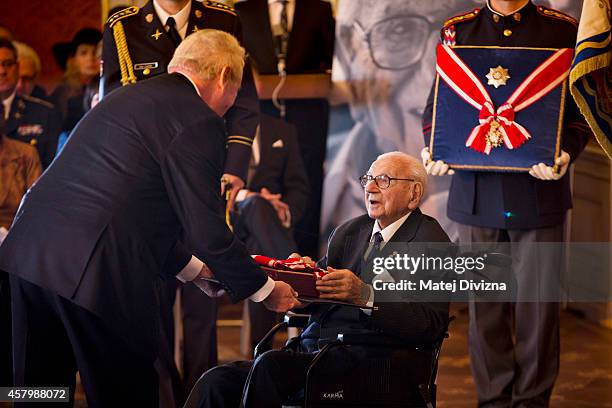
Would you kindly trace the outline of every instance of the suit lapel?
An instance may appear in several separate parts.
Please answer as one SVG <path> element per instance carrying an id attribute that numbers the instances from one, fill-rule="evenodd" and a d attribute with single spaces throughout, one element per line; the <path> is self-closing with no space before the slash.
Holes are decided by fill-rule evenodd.
<path id="1" fill-rule="evenodd" d="M 350 247 L 346 247 L 345 249 L 349 255 L 348 263 L 351 267 L 349 268 L 358 276 L 362 276 L 362 268 L 364 259 L 364 255 L 368 247 L 370 241 L 373 228 L 374 220 L 365 223 L 361 226 L 357 235 L 352 238 Z"/>
<path id="2" fill-rule="evenodd" d="M 391 243 L 396 242 L 409 242 L 413 241 L 420 226 L 422 219 L 422 214 L 419 208 L 416 208 L 410 215 L 402 225 L 396 232 L 390 240 Z"/>
<path id="3" fill-rule="evenodd" d="M 10 108 L 9 116 L 5 124 L 4 133 L 8 135 L 14 133 L 17 129 L 22 118 L 25 113 L 25 104 L 18 95 L 15 95 Z"/>
<path id="4" fill-rule="evenodd" d="M 142 9 L 142 13 L 139 13 L 141 21 L 141 25 L 145 28 L 147 41 L 154 47 L 160 50 L 161 53 L 165 55 L 169 54 L 171 56 L 176 48 L 173 42 L 167 34 L 164 26 L 154 9 L 152 0 L 149 0 Z"/>
<path id="5" fill-rule="evenodd" d="M 263 22 L 262 26 L 262 30 L 258 31 L 260 35 L 259 43 L 264 45 L 264 54 L 265 61 L 274 61 L 276 67 L 277 57 L 274 39 L 270 23 L 270 17 L 269 8 L 267 0 L 256 1 L 256 15 L 257 21 Z"/>
<path id="6" fill-rule="evenodd" d="M 304 18 L 298 17 L 308 15 L 307 10 L 303 9 L 305 7 L 304 1 L 300 0 L 296 0 L 291 28 L 291 32 L 290 32 L 287 50 L 287 65 L 289 66 L 288 60 L 289 61 L 292 53 L 291 51 L 293 46 L 297 47 L 299 37 L 301 32 L 304 32 L 304 28 L 301 27 L 307 23 Z"/>

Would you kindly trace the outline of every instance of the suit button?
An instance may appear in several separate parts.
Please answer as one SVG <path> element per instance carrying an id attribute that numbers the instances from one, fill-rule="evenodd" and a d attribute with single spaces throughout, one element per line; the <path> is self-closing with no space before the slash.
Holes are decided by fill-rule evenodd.
<path id="1" fill-rule="evenodd" d="M 512 35 L 512 31 L 510 29 L 506 29 L 505 31 L 504 29 L 503 35 L 506 37 L 510 37 Z"/>
<path id="2" fill-rule="evenodd" d="M 143 71 L 143 75 L 145 75 L 145 76 L 150 74 L 150 72 L 151 72 L 149 68 L 145 68 Z"/>
<path id="3" fill-rule="evenodd" d="M 30 144 L 33 146 L 37 145 L 37 139 L 34 138 L 30 140 Z"/>

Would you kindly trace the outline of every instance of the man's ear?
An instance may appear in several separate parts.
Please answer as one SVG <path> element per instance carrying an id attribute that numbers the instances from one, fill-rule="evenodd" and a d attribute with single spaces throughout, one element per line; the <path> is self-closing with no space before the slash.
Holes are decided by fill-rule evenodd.
<path id="1" fill-rule="evenodd" d="M 224 66 L 222 69 L 222 70 L 219 77 L 220 80 L 222 85 L 226 85 L 229 81 L 232 73 L 231 68 L 228 66 Z"/>
<path id="2" fill-rule="evenodd" d="M 418 182 L 414 182 L 414 187 L 412 190 L 411 198 L 409 207 L 412 210 L 416 209 L 419 205 L 423 195 L 423 187 L 422 183 Z"/>

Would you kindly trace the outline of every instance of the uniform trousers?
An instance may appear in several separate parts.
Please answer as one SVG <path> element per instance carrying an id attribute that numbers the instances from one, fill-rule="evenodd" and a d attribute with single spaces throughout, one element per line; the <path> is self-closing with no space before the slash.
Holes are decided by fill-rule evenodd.
<path id="1" fill-rule="evenodd" d="M 154 365 L 155 356 L 144 352 L 137 344 L 130 344 L 95 314 L 52 292 L 11 275 L 12 312 L 13 323 L 14 378 L 16 386 L 70 387 L 70 406 L 74 403 L 77 369 L 90 407 L 136 406 L 143 407 L 158 407 L 158 380 Z M 66 403 L 49 403 L 44 406 L 67 407 Z M 37 403 L 31 403 L 34 408 L 41 405 Z M 19 403 L 14 406 L 29 406 Z"/>
<path id="2" fill-rule="evenodd" d="M 489 250 L 505 252 L 512 248 L 512 272 L 516 281 L 516 302 L 492 302 L 476 301 L 469 304 L 470 321 L 469 326 L 469 349 L 472 370 L 477 390 L 479 407 L 547 407 L 559 369 L 559 305 L 555 298 L 558 294 L 562 257 L 560 246 L 548 246 L 543 250 L 534 244 L 544 242 L 563 242 L 563 226 L 525 230 L 511 230 L 484 228 L 459 224 L 459 236 L 462 243 L 487 243 Z M 547 301 L 532 301 L 540 299 Z"/>

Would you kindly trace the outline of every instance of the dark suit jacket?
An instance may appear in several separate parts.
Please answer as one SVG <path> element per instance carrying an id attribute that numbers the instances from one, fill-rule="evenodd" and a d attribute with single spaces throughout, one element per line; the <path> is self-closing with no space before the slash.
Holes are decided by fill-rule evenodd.
<path id="1" fill-rule="evenodd" d="M 11 106 L 9 116 L 5 124 L 5 134 L 10 138 L 30 144 L 36 147 L 38 151 L 43 169 L 49 166 L 55 155 L 58 137 L 61 130 L 62 121 L 60 113 L 56 111 L 51 103 L 34 97 L 22 95 L 16 95 Z"/>
<path id="2" fill-rule="evenodd" d="M 330 4 L 326 1 L 316 0 L 296 0 L 294 16 L 288 45 L 286 67 L 288 73 L 322 72 L 331 67 L 333 55 L 335 32 L 335 24 Z M 235 5 L 243 25 L 245 46 L 249 53 L 258 72 L 264 74 L 277 74 L 277 56 L 270 24 L 268 0 L 248 0 Z"/>
<path id="3" fill-rule="evenodd" d="M 569 171 L 562 179 L 555 181 L 538 180 L 527 173 L 457 171 L 453 176 L 449 193 L 448 208 L 448 217 L 460 223 L 482 227 L 508 229 L 531 229 L 555 226 L 564 223 L 566 211 L 572 206 Z M 475 18 L 455 23 L 457 45 L 560 48 L 574 48 L 576 41 L 576 26 L 568 21 L 544 14 L 530 1 L 520 10 L 522 18 L 518 21 L 511 16 L 495 21 L 488 7 L 483 7 Z M 568 91 L 566 95 L 566 103 L 562 143 L 562 147 L 574 161 L 585 147 L 591 132 Z M 433 108 L 433 87 L 423 114 L 423 125 L 426 145 L 429 145 Z M 502 31 L 510 27 L 514 34 L 504 37 Z M 520 154 L 519 148 L 515 154 Z"/>
<path id="4" fill-rule="evenodd" d="M 119 20 L 123 27 L 129 53 L 134 69 L 134 73 L 138 81 L 167 72 L 167 67 L 174 53 L 176 47 L 167 34 L 154 9 L 152 0 L 149 1 L 134 13 Z M 225 116 L 229 135 L 246 137 L 252 140 L 258 122 L 259 104 L 248 60 L 243 73 L 243 81 L 235 103 Z M 218 6 L 214 2 L 193 0 L 187 28 L 187 35 L 199 29 L 215 29 L 227 32 L 235 36 L 238 40 L 242 42 L 242 30 L 240 22 L 233 10 L 225 6 Z M 113 30 L 107 23 L 104 31 L 102 60 L 103 65 L 100 88 L 100 97 L 103 97 L 113 90 L 121 87 L 121 74 Z M 241 176 L 245 181 L 250 153 L 250 142 L 245 143 L 243 139 L 230 139 L 225 167 L 227 172 Z"/>
<path id="5" fill-rule="evenodd" d="M 264 187 L 275 194 L 282 193 L 282 200 L 289 205 L 293 224 L 302 218 L 306 208 L 310 191 L 309 185 L 298 144 L 296 127 L 286 122 L 267 115 L 260 115 L 260 122 L 261 128 L 259 137 L 260 155 L 260 161 L 247 187 L 251 191 L 259 192 Z M 278 146 L 278 141 L 282 141 L 282 147 Z"/>
<path id="6" fill-rule="evenodd" d="M 342 306 L 313 305 L 305 310 L 311 314 L 311 322 L 302 336 L 306 349 L 313 350 L 311 340 L 322 341 L 335 340 L 338 333 L 356 331 L 370 333 L 382 333 L 400 338 L 408 342 L 420 344 L 432 342 L 444 334 L 448 324 L 448 303 L 418 302 L 378 302 L 375 294 L 374 305 L 379 308 L 369 316 L 358 308 Z M 318 264 L 322 268 L 331 267 L 351 270 L 357 275 L 361 277 L 364 254 L 370 241 L 374 220 L 365 214 L 341 225 L 333 232 L 329 240 L 327 254 Z M 408 243 L 408 249 L 411 243 L 449 242 L 449 238 L 435 219 L 421 213 L 417 208 L 392 237 L 390 243 Z"/>
<path id="7" fill-rule="evenodd" d="M 234 301 L 246 298 L 263 286 L 267 278 L 249 257 L 244 247 L 233 235 L 224 222 L 223 213 L 224 204 L 219 194 L 225 144 L 224 122 L 200 99 L 191 83 L 181 74 L 164 75 L 118 90 L 106 98 L 80 121 L 57 160 L 29 191 L 16 216 L 11 232 L 0 249 L 0 269 L 59 294 L 101 317 L 112 327 L 142 347 L 156 348 L 158 308 L 155 287 L 160 273 L 174 277 L 187 263 L 192 253 L 178 243 L 181 236 L 196 256 L 208 264 Z"/>

